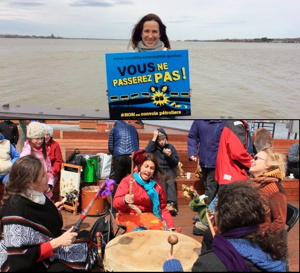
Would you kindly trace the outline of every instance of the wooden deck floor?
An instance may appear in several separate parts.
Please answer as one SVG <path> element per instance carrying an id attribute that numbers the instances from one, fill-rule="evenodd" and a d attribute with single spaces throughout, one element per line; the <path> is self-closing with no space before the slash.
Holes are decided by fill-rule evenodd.
<path id="1" fill-rule="evenodd" d="M 197 236 L 192 234 L 193 222 L 192 217 L 196 214 L 192 212 L 188 205 L 180 205 L 178 215 L 174 219 L 176 227 L 182 227 L 182 233 L 193 238 L 201 243 L 203 236 Z M 294 227 L 290 231 L 288 235 L 289 260 L 290 266 L 290 272 L 299 272 L 299 220 Z M 71 212 L 65 211 L 63 209 L 62 213 L 64 221 L 65 228 L 69 228 L 73 225 L 75 225 L 79 218 L 79 215 L 74 216 Z M 80 228 L 89 230 L 94 223 L 98 218 L 95 216 L 88 216 L 83 222 Z M 291 201 L 290 203 L 299 208 L 299 201 Z M 91 271 L 97 271 L 97 269 Z"/>

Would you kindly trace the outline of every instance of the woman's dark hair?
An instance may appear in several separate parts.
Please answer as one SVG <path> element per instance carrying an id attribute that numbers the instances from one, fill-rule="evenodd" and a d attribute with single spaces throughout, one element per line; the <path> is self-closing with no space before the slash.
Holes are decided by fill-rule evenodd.
<path id="1" fill-rule="evenodd" d="M 153 177 L 157 178 L 157 175 L 162 175 L 162 172 L 157 159 L 156 154 L 152 153 L 146 153 L 144 149 L 140 149 L 140 150 L 134 152 L 132 159 L 134 163 L 134 165 L 138 167 L 138 171 L 140 171 L 141 165 L 147 160 L 151 161 L 153 162 L 155 166 L 155 170 L 153 176 Z"/>
<path id="2" fill-rule="evenodd" d="M 150 13 L 150 14 L 145 15 L 134 27 L 132 31 L 130 43 L 133 48 L 135 49 L 138 45 L 138 43 L 141 39 L 141 35 L 143 30 L 144 24 L 147 21 L 155 21 L 159 24 L 159 28 L 160 34 L 161 35 L 160 39 L 164 44 L 165 47 L 169 49 L 171 49 L 170 44 L 168 37 L 166 33 L 166 27 L 163 23 L 159 16 L 155 15 L 157 14 Z"/>
<path id="3" fill-rule="evenodd" d="M 237 181 L 223 186 L 218 193 L 218 202 L 216 208 L 217 215 L 216 216 L 216 220 L 219 232 L 222 233 L 239 227 L 260 225 L 265 222 L 266 217 L 264 208 L 265 202 L 259 193 L 257 185 L 249 180 L 245 181 Z M 281 233 L 268 231 L 263 231 L 259 229 L 258 231 L 247 235 L 245 237 L 255 242 L 266 252 L 270 253 L 274 259 L 285 259 L 287 254 L 287 246 L 285 241 L 284 241 Z"/>
<path id="4" fill-rule="evenodd" d="M 258 225 L 265 222 L 265 210 L 262 203 L 262 199 L 258 192 L 254 187 L 254 183 L 246 181 L 241 181 L 224 185 L 220 190 L 218 194 L 218 201 L 216 209 L 218 213 L 217 221 L 218 225 L 218 228 L 221 233 L 238 227 Z"/>

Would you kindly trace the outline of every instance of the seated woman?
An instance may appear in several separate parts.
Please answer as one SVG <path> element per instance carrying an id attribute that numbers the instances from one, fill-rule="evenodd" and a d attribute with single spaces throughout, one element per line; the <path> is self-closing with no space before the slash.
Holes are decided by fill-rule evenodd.
<path id="1" fill-rule="evenodd" d="M 276 152 L 271 148 L 262 148 L 252 160 L 250 169 L 249 169 L 251 176 L 250 180 L 254 182 L 257 187 L 260 194 L 265 199 L 266 221 L 260 224 L 260 227 L 265 230 L 275 231 L 282 234 L 283 238 L 286 238 L 288 232 L 284 231 L 287 214 L 287 202 L 281 182 L 280 182 L 285 175 L 286 169 L 286 161 L 284 155 Z M 204 232 L 202 247 L 202 252 L 211 249 L 212 235 L 209 229 Z"/>
<path id="2" fill-rule="evenodd" d="M 269 230 L 279 232 L 284 231 L 287 214 L 287 202 L 283 187 L 280 181 L 285 177 L 286 169 L 286 160 L 284 155 L 280 153 L 275 152 L 272 148 L 265 148 L 258 152 L 252 161 L 249 171 L 252 177 L 251 180 L 255 182 L 259 187 L 259 192 L 266 201 L 266 221 L 260 226 L 265 230 Z"/>
<path id="3" fill-rule="evenodd" d="M 54 183 L 56 183 L 61 180 L 60 179 L 60 175 L 62 163 L 64 163 L 59 143 L 53 139 L 53 128 L 47 124 L 44 123 L 43 125 L 45 129 L 45 142 L 47 154 L 48 154 L 51 162 L 53 177 L 54 175 Z"/>
<path id="4" fill-rule="evenodd" d="M 266 217 L 263 198 L 260 195 L 252 182 L 248 181 L 237 181 L 223 186 L 219 192 L 219 196 L 215 216 L 218 230 L 214 237 L 211 250 L 201 254 L 192 267 L 192 272 L 248 272 L 252 271 L 259 272 L 286 272 L 287 245 L 279 234 L 275 232 L 265 232 L 258 226 L 265 222 Z M 167 266 L 171 264 L 173 257 L 169 255 L 164 267 L 171 271 L 171 268 Z"/>
<path id="5" fill-rule="evenodd" d="M 43 194 L 48 188 L 48 179 L 47 174 L 40 159 L 32 155 L 28 155 L 18 159 L 13 165 L 10 174 L 10 179 L 5 186 L 3 199 L 1 200 L 0 213 L 1 224 L 0 233 L 0 262 L 1 272 L 13 271 L 34 272 L 43 272 L 47 271 L 52 272 L 71 272 L 75 269 L 85 269 L 88 251 L 88 246 L 85 240 L 76 239 L 78 232 L 72 232 L 73 227 L 62 234 L 63 221 L 59 209 L 64 204 L 61 202 L 54 203 Z"/>
<path id="6" fill-rule="evenodd" d="M 174 223 L 170 212 L 166 207 L 166 195 L 162 184 L 156 179 L 160 169 L 157 160 L 153 154 L 147 153 L 143 150 L 139 150 L 132 155 L 135 166 L 133 174 L 131 174 L 122 179 L 117 188 L 113 201 L 113 205 L 118 211 L 116 221 L 126 227 L 126 231 L 129 232 L 136 230 L 150 229 L 159 230 L 174 230 Z"/>

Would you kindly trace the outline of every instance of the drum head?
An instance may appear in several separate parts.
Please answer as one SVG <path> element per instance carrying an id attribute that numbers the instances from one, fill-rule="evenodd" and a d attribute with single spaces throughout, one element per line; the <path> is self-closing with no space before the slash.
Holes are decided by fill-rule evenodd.
<path id="1" fill-rule="evenodd" d="M 105 269 L 108 271 L 122 271 L 120 272 L 128 271 L 135 272 L 142 271 L 146 272 L 163 271 L 163 264 L 166 260 L 167 254 L 170 252 L 171 246 L 168 242 L 168 238 L 171 234 L 175 234 L 178 238 L 178 243 L 173 246 L 173 256 L 180 261 L 183 267 L 184 271 L 191 271 L 193 264 L 197 259 L 201 251 L 201 243 L 194 239 L 186 235 L 174 232 L 154 230 L 146 230 L 142 231 L 137 231 L 130 233 L 128 233 L 118 236 L 112 240 L 106 245 L 104 261 Z"/>

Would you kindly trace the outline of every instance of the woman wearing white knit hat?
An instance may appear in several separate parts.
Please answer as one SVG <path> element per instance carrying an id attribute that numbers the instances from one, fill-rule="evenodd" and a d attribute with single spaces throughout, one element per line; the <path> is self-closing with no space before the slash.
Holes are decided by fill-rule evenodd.
<path id="1" fill-rule="evenodd" d="M 61 166 L 64 161 L 62 155 L 59 143 L 53 139 L 53 129 L 50 125 L 43 123 L 43 125 L 45 129 L 45 138 L 46 150 L 51 162 L 52 170 L 55 182 L 55 183 L 60 180 L 60 176 Z"/>
<path id="2" fill-rule="evenodd" d="M 52 171 L 51 163 L 50 158 L 47 154 L 45 142 L 45 129 L 43 125 L 39 122 L 31 122 L 27 127 L 27 139 L 24 144 L 20 157 L 31 154 L 35 156 L 41 160 L 47 173 L 48 177 L 48 183 L 49 187 L 47 191 L 46 190 L 45 195 L 51 199 L 53 195 L 52 191 L 54 187 L 54 177 Z"/>

